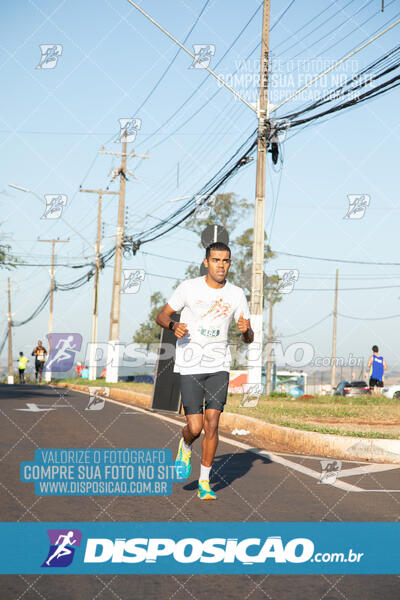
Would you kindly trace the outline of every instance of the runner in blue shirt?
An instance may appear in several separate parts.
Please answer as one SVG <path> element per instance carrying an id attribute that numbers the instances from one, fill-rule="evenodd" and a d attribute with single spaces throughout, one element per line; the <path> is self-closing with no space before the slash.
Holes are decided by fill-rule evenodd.
<path id="1" fill-rule="evenodd" d="M 375 395 L 380 394 L 383 387 L 384 372 L 387 368 L 386 362 L 383 357 L 379 355 L 379 348 L 375 344 L 372 348 L 373 353 L 370 357 L 368 361 L 368 366 L 370 369 L 370 376 L 369 385 L 371 392 Z"/>

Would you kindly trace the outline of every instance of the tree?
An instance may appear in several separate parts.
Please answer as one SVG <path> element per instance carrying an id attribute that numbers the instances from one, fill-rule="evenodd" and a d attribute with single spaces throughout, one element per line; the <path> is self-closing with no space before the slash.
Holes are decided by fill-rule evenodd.
<path id="1" fill-rule="evenodd" d="M 202 247 L 200 238 L 203 231 L 208 225 L 218 224 L 223 226 L 229 233 L 230 240 L 229 245 L 232 252 L 232 265 L 229 272 L 229 281 L 243 288 L 248 298 L 250 297 L 252 263 L 253 229 L 249 228 L 234 236 L 235 231 L 251 209 L 252 205 L 242 198 L 233 193 L 224 193 L 216 195 L 214 204 L 208 202 L 211 208 L 210 215 L 206 218 L 197 218 L 196 213 L 187 222 L 186 227 L 199 235 L 199 246 Z M 153 343 L 160 340 L 160 328 L 155 323 L 155 318 L 165 302 L 160 291 L 156 292 L 151 298 L 150 312 L 146 322 L 142 324 L 132 340 L 141 343 Z M 230 344 L 241 344 L 241 336 L 238 328 L 234 326 L 230 328 L 228 340 Z M 184 279 L 199 277 L 199 265 L 189 265 L 186 270 Z M 271 285 L 276 285 L 277 275 L 265 279 L 264 293 L 266 299 Z M 268 244 L 265 244 L 264 262 L 270 260 L 274 256 Z M 281 297 L 277 292 L 274 296 L 274 303 L 280 301 Z M 177 281 L 174 287 L 181 283 Z M 233 367 L 235 363 L 235 356 L 234 358 Z"/>
<path id="2" fill-rule="evenodd" d="M 161 334 L 161 330 L 160 326 L 156 324 L 155 319 L 157 315 L 166 303 L 166 301 L 161 292 L 154 292 L 150 299 L 150 311 L 146 322 L 142 323 L 133 337 L 133 342 L 143 344 L 147 344 L 159 342 Z"/>
<path id="3" fill-rule="evenodd" d="M 0 267 L 8 269 L 14 268 L 18 266 L 18 264 L 23 264 L 21 261 L 10 253 L 12 247 L 8 244 L 4 244 L 0 242 Z"/>

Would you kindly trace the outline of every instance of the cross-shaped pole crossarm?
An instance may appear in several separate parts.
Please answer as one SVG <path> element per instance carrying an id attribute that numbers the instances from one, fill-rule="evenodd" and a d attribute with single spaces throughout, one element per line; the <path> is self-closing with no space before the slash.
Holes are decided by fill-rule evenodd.
<path id="1" fill-rule="evenodd" d="M 102 147 L 99 151 L 102 154 L 112 155 L 119 156 L 123 156 L 129 158 L 133 158 L 133 157 L 145 159 L 149 159 L 150 155 L 148 154 L 144 155 L 140 154 L 136 154 L 133 150 L 130 153 L 107 151 Z"/>
<path id="2" fill-rule="evenodd" d="M 82 189 L 81 187 L 79 191 L 85 193 L 93 193 L 105 195 L 106 194 L 111 194 L 118 195 L 119 191 L 98 190 Z"/>

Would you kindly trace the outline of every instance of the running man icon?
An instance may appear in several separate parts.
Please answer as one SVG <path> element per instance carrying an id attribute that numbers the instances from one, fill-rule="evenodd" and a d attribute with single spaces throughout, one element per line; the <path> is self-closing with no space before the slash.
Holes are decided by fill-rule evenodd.
<path id="1" fill-rule="evenodd" d="M 46 371 L 63 372 L 69 371 L 72 367 L 76 353 L 80 351 L 82 343 L 82 335 L 75 333 L 66 333 L 62 334 L 50 334 L 47 336 L 49 340 L 50 350 L 49 356 L 45 368 Z"/>
<path id="2" fill-rule="evenodd" d="M 47 530 L 50 542 L 50 547 L 45 562 L 40 566 L 47 568 L 54 568 L 67 567 L 72 563 L 76 549 L 76 548 L 80 546 L 82 538 L 82 532 L 77 529 L 55 529 L 51 530 Z"/>
<path id="3" fill-rule="evenodd" d="M 57 547 L 55 551 L 52 556 L 47 559 L 46 563 L 49 567 L 51 561 L 55 558 L 60 558 L 66 555 L 72 554 L 72 550 L 65 546 L 75 544 L 77 540 L 72 539 L 74 534 L 73 531 L 69 531 L 67 535 L 60 535 L 56 542 Z M 60 543 L 61 538 L 63 541 Z"/>

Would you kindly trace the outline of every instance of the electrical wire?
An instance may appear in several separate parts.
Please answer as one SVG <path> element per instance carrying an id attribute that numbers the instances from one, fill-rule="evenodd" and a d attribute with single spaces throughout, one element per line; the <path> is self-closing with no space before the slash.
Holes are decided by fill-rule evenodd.
<path id="1" fill-rule="evenodd" d="M 318 257 L 297 254 L 274 250 L 275 254 L 305 259 L 322 261 L 327 262 L 345 263 L 354 264 L 375 265 L 384 266 L 400 266 L 400 262 L 375 262 L 355 260 L 334 258 Z"/>
<path id="2" fill-rule="evenodd" d="M 332 316 L 333 312 L 330 312 L 330 313 L 310 326 L 305 329 L 302 330 L 295 333 L 288 334 L 282 335 L 277 336 L 278 339 L 296 336 L 304 333 L 312 329 Z"/>

